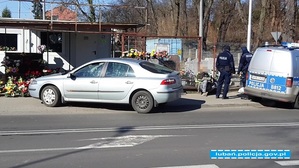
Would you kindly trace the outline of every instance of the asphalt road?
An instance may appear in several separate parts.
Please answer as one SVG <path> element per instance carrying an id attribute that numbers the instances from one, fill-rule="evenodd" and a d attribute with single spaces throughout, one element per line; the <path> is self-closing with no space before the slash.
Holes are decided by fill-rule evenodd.
<path id="1" fill-rule="evenodd" d="M 288 165 L 297 164 L 289 168 L 299 167 L 299 147 L 298 143 L 299 127 L 299 111 L 285 108 L 255 107 L 211 108 L 197 108 L 196 101 L 192 100 L 187 104 L 191 105 L 187 111 L 185 106 L 170 105 L 165 107 L 161 113 L 138 114 L 129 107 L 121 105 L 117 106 L 86 104 L 77 104 L 56 108 L 48 108 L 36 101 L 28 98 L 21 103 L 9 105 L 1 105 L 0 114 L 0 168 L 15 167 L 34 167 L 39 168 L 68 167 L 75 168 L 80 167 L 129 168 L 178 167 L 195 168 L 216 168 L 263 167 L 280 168 L 284 164 Z M 291 159 L 286 160 L 282 159 L 210 159 L 210 153 L 212 149 L 247 149 L 251 150 L 258 149 L 272 149 L 291 150 Z"/>

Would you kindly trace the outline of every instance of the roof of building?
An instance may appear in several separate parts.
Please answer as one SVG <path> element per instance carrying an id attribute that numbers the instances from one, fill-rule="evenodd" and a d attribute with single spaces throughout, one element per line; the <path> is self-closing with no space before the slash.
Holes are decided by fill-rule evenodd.
<path id="1" fill-rule="evenodd" d="M 50 20 L 51 16 L 53 16 L 51 17 L 55 19 L 53 20 L 60 20 L 71 21 L 75 21 L 77 20 L 77 16 L 76 12 L 73 11 L 66 7 L 62 5 L 56 7 L 51 10 L 48 11 L 47 10 L 45 14 L 46 18 Z"/>
<path id="2" fill-rule="evenodd" d="M 144 24 L 136 24 L 114 23 L 100 23 L 82 22 L 72 21 L 50 20 L 46 20 L 26 19 L 4 18 L 0 18 L 0 27 L 5 28 L 22 28 L 36 30 L 52 31 L 69 32 L 76 32 L 97 33 L 111 31 L 111 29 L 117 29 L 132 32 L 136 31 L 139 28 L 144 27 Z"/>

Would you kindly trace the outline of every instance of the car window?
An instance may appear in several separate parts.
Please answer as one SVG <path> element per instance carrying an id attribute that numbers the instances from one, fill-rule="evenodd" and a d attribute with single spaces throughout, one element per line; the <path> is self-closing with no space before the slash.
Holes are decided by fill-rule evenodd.
<path id="1" fill-rule="evenodd" d="M 168 74 L 173 72 L 174 71 L 166 67 L 161 65 L 148 62 L 142 62 L 141 61 L 140 66 L 143 68 L 153 73 L 164 74 Z"/>
<path id="2" fill-rule="evenodd" d="M 75 76 L 78 77 L 99 77 L 102 71 L 103 67 L 105 63 L 101 63 L 103 62 L 99 63 L 93 63 L 86 66 L 85 66 L 74 73 Z"/>
<path id="3" fill-rule="evenodd" d="M 105 75 L 105 77 L 133 77 L 135 76 L 134 73 L 133 69 L 128 65 L 126 64 L 114 62 L 110 62 L 108 65 Z"/>

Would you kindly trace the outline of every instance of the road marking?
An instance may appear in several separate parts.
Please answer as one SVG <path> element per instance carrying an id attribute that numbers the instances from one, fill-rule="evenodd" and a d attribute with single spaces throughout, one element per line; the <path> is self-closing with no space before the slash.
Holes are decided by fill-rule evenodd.
<path id="1" fill-rule="evenodd" d="M 282 166 L 298 166 L 299 164 L 299 160 L 291 160 L 289 161 L 275 161 L 276 163 Z"/>
<path id="2" fill-rule="evenodd" d="M 100 142 L 95 143 L 85 146 L 81 147 L 77 147 L 57 148 L 48 148 L 34 149 L 30 149 L 10 150 L 0 150 L 0 153 L 12 153 L 31 152 L 38 152 L 53 151 L 57 151 L 76 150 L 92 149 L 111 148 L 130 147 L 132 147 L 138 145 L 157 138 L 164 137 L 169 137 L 173 135 L 166 136 L 164 135 L 127 135 L 129 136 L 113 137 L 97 138 Z M 91 139 L 94 140 L 96 139 Z"/>
<path id="3" fill-rule="evenodd" d="M 178 166 L 164 167 L 154 167 L 157 168 L 219 168 L 217 165 L 213 164 L 209 164 L 205 165 L 196 165 L 182 166 Z"/>
<path id="4" fill-rule="evenodd" d="M 88 140 L 97 141 L 101 141 L 99 142 L 85 146 L 78 148 L 79 149 L 83 149 L 102 148 L 106 148 L 125 147 L 132 147 L 146 142 L 157 138 L 164 137 L 171 137 L 171 134 L 170 136 L 158 135 L 127 135 L 129 136 L 114 137 L 96 138 L 80 140 L 78 141 L 90 141 Z"/>
<path id="5" fill-rule="evenodd" d="M 104 128 L 90 128 L 68 129 L 64 129 L 42 130 L 35 130 L 13 131 L 0 131 L 0 136 L 17 135 L 28 135 L 47 134 L 77 133 L 81 132 L 83 133 L 94 132 L 114 132 L 133 131 L 137 131 L 158 130 L 176 130 L 181 129 L 179 130 L 188 129 L 207 129 L 228 128 L 249 128 L 270 127 L 297 127 L 299 126 L 299 122 L 292 122 L 290 123 L 258 123 L 236 124 L 219 124 L 197 125 L 183 125 L 161 126 L 144 126 L 125 128 L 118 127 Z"/>

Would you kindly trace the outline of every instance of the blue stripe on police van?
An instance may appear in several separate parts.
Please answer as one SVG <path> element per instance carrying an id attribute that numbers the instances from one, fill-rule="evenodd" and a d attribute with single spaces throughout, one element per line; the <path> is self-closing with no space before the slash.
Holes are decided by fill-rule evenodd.
<path id="1" fill-rule="evenodd" d="M 249 78 L 246 83 L 246 86 L 253 88 L 265 90 L 265 91 L 269 91 L 279 93 L 286 93 L 286 77 L 282 77 L 277 75 L 264 75 L 266 76 L 264 81 L 260 79 L 263 79 L 263 77 L 258 77 L 260 76 L 255 77 L 252 81 L 252 77 L 256 76 L 251 74 L 253 72 L 250 72 L 250 74 Z M 299 85 L 299 82 L 298 83 Z"/>
<path id="2" fill-rule="evenodd" d="M 291 157 L 291 151 L 289 150 L 210 150 L 210 158 L 213 159 L 290 159 Z"/>

